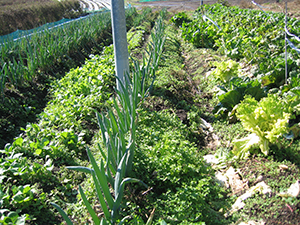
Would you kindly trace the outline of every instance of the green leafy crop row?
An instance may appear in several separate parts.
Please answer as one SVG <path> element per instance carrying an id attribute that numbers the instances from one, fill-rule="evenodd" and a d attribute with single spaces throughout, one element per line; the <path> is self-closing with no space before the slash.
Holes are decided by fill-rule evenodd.
<path id="1" fill-rule="evenodd" d="M 173 17 L 171 21 L 182 30 L 182 34 L 186 40 L 192 43 L 197 47 L 213 48 L 232 59 L 214 64 L 215 68 L 212 73 L 215 79 L 219 80 L 218 93 L 219 104 L 215 108 L 216 116 L 222 115 L 234 123 L 239 118 L 246 130 L 253 133 L 246 138 L 235 140 L 233 152 L 240 157 L 248 157 L 250 149 L 259 147 L 264 154 L 268 155 L 270 143 L 275 143 L 280 136 L 292 132 L 293 137 L 297 137 L 299 132 L 299 124 L 292 124 L 290 119 L 298 119 L 298 95 L 299 83 L 295 81 L 299 78 L 300 68 L 300 55 L 295 48 L 288 48 L 286 62 L 284 57 L 285 49 L 285 32 L 289 31 L 295 35 L 291 39 L 296 47 L 300 44 L 297 38 L 300 33 L 298 28 L 299 20 L 287 17 L 287 24 L 285 24 L 285 15 L 281 13 L 265 13 L 261 11 L 242 9 L 235 7 L 226 7 L 218 4 L 206 5 L 199 8 L 191 19 L 185 14 L 179 14 Z M 242 66 L 252 68 L 250 74 L 243 73 Z"/>
<path id="2" fill-rule="evenodd" d="M 51 100 L 42 113 L 38 115 L 38 122 L 29 124 L 23 129 L 23 133 L 16 137 L 13 143 L 7 144 L 1 152 L 0 164 L 1 176 L 0 204 L 1 210 L 0 217 L 4 224 L 14 223 L 18 221 L 22 224 L 29 222 L 35 224 L 57 224 L 60 220 L 53 207 L 49 206 L 50 201 L 62 205 L 66 209 L 66 203 L 77 202 L 78 186 L 83 180 L 85 176 L 74 171 L 66 171 L 65 165 L 72 166 L 81 165 L 85 166 L 87 162 L 86 145 L 90 144 L 94 135 L 98 130 L 95 110 L 101 111 L 111 103 L 108 99 L 114 94 L 115 76 L 114 78 L 113 46 L 106 46 L 100 55 L 90 55 L 83 66 L 70 70 L 60 81 L 56 81 L 51 84 Z M 146 17 L 153 14 L 148 9 L 146 14 L 142 15 Z M 142 44 L 142 38 L 140 35 L 138 43 Z M 132 46 L 137 47 L 136 43 Z"/>
<path id="3" fill-rule="evenodd" d="M 87 17 L 79 19 L 62 27 L 58 27 L 42 32 L 37 32 L 25 38 L 20 39 L 16 41 L 8 40 L 0 46 L 0 96 L 1 100 L 0 113 L 0 147 L 3 148 L 6 143 L 11 141 L 19 131 L 21 127 L 25 127 L 27 122 L 34 122 L 36 119 L 36 115 L 40 113 L 49 99 L 47 95 L 50 84 L 53 80 L 62 78 L 65 73 L 71 69 L 83 64 L 86 58 L 93 54 L 100 54 L 105 46 L 109 46 L 112 42 L 110 19 L 110 13 L 104 12 L 91 15 Z M 143 18 L 148 24 L 151 19 L 155 19 L 155 14 L 146 9 L 141 15 L 133 8 L 126 11 L 128 31 L 133 26 L 138 26 L 144 22 Z"/>
<path id="4" fill-rule="evenodd" d="M 247 63 L 258 64 L 255 74 L 263 77 L 265 85 L 272 86 L 280 86 L 284 80 L 284 67 L 285 63 L 284 59 L 285 41 L 285 18 L 283 13 L 270 13 L 269 16 L 260 11 L 243 9 L 236 7 L 227 7 L 217 4 L 211 6 L 205 5 L 196 11 L 193 19 L 189 19 L 186 14 L 182 24 L 178 24 L 181 28 L 183 37 L 198 47 L 214 48 L 233 59 L 238 60 L 247 60 Z M 294 50 L 289 47 L 288 54 L 288 66 L 290 75 L 299 71 L 299 54 Z M 296 36 L 300 35 L 299 25 L 299 20 L 287 17 L 287 29 Z M 290 38 L 296 47 L 299 45 L 295 38 Z"/>
<path id="5" fill-rule="evenodd" d="M 219 212 L 221 209 L 226 210 L 229 204 L 225 199 L 226 193 L 222 187 L 217 183 L 213 177 L 214 172 L 211 168 L 206 166 L 195 144 L 187 140 L 187 127 L 179 119 L 176 115 L 167 111 L 153 112 L 142 109 L 139 113 L 140 120 L 139 124 L 136 160 L 135 161 L 135 174 L 147 184 L 151 189 L 145 200 L 148 203 L 142 208 L 142 212 L 149 211 L 154 205 L 156 209 L 156 218 L 162 217 L 167 223 L 174 224 L 201 224 L 202 221 L 206 224 L 226 224 L 225 219 Z"/>

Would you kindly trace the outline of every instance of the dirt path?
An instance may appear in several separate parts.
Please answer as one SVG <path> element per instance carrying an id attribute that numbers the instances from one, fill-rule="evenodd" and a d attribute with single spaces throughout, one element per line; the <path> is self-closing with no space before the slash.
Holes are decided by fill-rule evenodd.
<path id="1" fill-rule="evenodd" d="M 183 11 L 193 11 L 197 9 L 200 5 L 200 0 L 169 0 L 159 1 L 139 2 L 139 0 L 130 1 L 130 3 L 138 9 L 142 9 L 144 7 L 151 7 L 156 10 L 161 10 L 159 9 L 165 8 L 169 11 L 176 11 L 174 12 Z M 276 0 L 256 0 L 254 1 L 266 7 L 265 10 L 268 11 L 282 12 L 285 4 L 285 2 L 280 1 L 280 3 Z M 300 0 L 288 0 L 288 12 L 289 16 L 300 17 Z M 251 0 L 226 0 L 229 4 L 235 6 L 240 6 L 246 8 L 260 9 L 251 3 Z M 218 2 L 218 0 L 203 0 L 203 4 L 213 4 Z"/>
<path id="2" fill-rule="evenodd" d="M 156 1 L 150 2 L 136 3 L 132 4 L 139 9 L 140 8 L 147 7 L 151 7 L 158 10 L 165 8 L 169 11 L 192 11 L 197 9 L 200 5 L 200 1 L 198 0 L 179 1 L 173 0 L 175 1 Z"/>

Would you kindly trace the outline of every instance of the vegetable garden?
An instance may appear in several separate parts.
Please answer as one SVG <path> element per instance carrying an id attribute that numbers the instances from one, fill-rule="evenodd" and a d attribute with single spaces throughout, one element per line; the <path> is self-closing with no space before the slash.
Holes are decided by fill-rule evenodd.
<path id="1" fill-rule="evenodd" d="M 5 119 L 10 116 L 9 105 L 19 101 L 14 95 L 32 99 L 22 94 L 22 88 L 47 81 L 42 88 L 50 90 L 46 107 L 39 112 L 24 104 L 18 110 L 37 115 L 37 121 L 23 125 L 22 134 L 16 134 L 13 141 L 6 144 L 1 150 L 0 223 L 6 224 L 68 224 L 118 224 L 237 224 L 251 220 L 268 224 L 296 224 L 300 219 L 300 195 L 289 195 L 288 190 L 292 184 L 299 184 L 300 170 L 299 136 L 300 64 L 299 20 L 287 17 L 281 13 L 268 13 L 215 4 L 210 6 L 205 5 L 191 13 L 182 12 L 174 15 L 164 11 L 154 13 L 149 8 L 137 13 L 134 8 L 127 10 L 128 45 L 131 57 L 130 71 L 121 92 L 114 90 L 115 82 L 113 49 L 109 33 L 110 20 L 108 15 L 103 14 L 81 22 L 73 27 L 34 36 L 29 40 L 12 43 L 11 47 L 1 46 L 3 63 L 1 80 L 3 109 L 9 111 Z M 244 190 L 234 191 L 216 178 L 218 173 L 224 174 L 230 167 L 236 169 L 244 185 Z M 244 193 L 262 182 L 269 187 L 267 194 L 257 189 L 250 197 L 242 199 L 243 207 L 233 208 Z M 214 163 L 207 163 L 205 159 L 207 154 L 213 155 Z M 289 37 L 290 44 L 285 42 L 285 31 L 294 35 Z M 9 121 L 7 127 L 16 126 Z"/>

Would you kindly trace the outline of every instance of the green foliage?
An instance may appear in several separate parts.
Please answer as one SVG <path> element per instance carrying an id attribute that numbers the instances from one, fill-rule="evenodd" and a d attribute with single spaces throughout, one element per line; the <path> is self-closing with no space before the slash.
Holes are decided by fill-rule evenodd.
<path id="1" fill-rule="evenodd" d="M 8 209 L 1 209 L 0 212 L 0 223 L 4 225 L 9 225 L 14 224 L 21 225 L 25 225 L 27 220 L 29 219 L 27 214 L 22 215 L 20 216 L 17 212 L 6 210 Z"/>
<path id="2" fill-rule="evenodd" d="M 268 95 L 268 97 L 263 98 L 258 102 L 252 97 L 246 97 L 242 103 L 237 107 L 237 116 L 241 121 L 243 125 L 246 130 L 252 133 L 251 135 L 244 139 L 238 139 L 233 141 L 234 146 L 233 153 L 240 158 L 245 158 L 249 156 L 249 151 L 254 145 L 259 146 L 260 150 L 264 155 L 268 155 L 269 149 L 269 143 L 276 143 L 276 142 L 280 136 L 288 132 L 288 123 L 291 116 L 291 111 L 288 104 L 282 99 L 275 95 Z"/>
<path id="3" fill-rule="evenodd" d="M 178 27 L 182 26 L 183 23 L 188 23 L 192 21 L 185 12 L 180 12 L 178 13 L 171 18 L 170 21 L 176 25 Z"/>
<path id="4" fill-rule="evenodd" d="M 20 132 L 20 127 L 25 127 L 27 123 L 32 123 L 36 121 L 36 115 L 40 114 L 49 99 L 47 94 L 49 90 L 50 83 L 55 79 L 59 79 L 72 68 L 83 64 L 85 60 L 91 54 L 101 54 L 104 46 L 109 46 L 112 42 L 110 19 L 110 13 L 97 13 L 82 19 L 78 20 L 73 23 L 65 24 L 65 26 L 32 34 L 30 37 L 24 38 L 17 41 L 9 40 L 0 46 L 0 95 L 1 99 L 0 110 L 0 148 L 3 148 L 6 143 L 12 142 L 14 137 Z M 134 17 L 139 13 L 133 7 L 126 11 L 127 25 L 129 30 L 133 24 L 138 25 L 138 21 Z M 148 20 L 151 16 L 151 10 L 145 10 L 142 15 L 138 16 L 139 20 Z M 96 103 L 96 97 L 93 97 Z M 105 85 L 104 89 L 108 88 Z"/>
<path id="5" fill-rule="evenodd" d="M 44 112 L 39 115 L 40 117 L 39 123 L 27 125 L 22 135 L 16 138 L 12 144 L 7 144 L 5 149 L 2 151 L 1 168 L 3 171 L 3 178 L 1 182 L 6 182 L 6 187 L 13 187 L 12 182 L 13 181 L 17 189 L 21 189 L 24 185 L 38 183 L 45 189 L 47 193 L 44 192 L 39 188 L 35 195 L 34 201 L 27 201 L 28 207 L 18 207 L 20 216 L 28 211 L 31 219 L 36 219 L 50 224 L 54 220 L 53 212 L 47 212 L 46 201 L 43 201 L 44 196 L 48 196 L 57 195 L 58 189 L 60 192 L 59 196 L 65 200 L 74 198 L 73 184 L 68 179 L 66 175 L 61 172 L 53 172 L 54 164 L 59 165 L 63 164 L 72 165 L 86 158 L 84 144 L 91 139 L 92 130 L 87 129 L 89 125 L 86 121 L 96 122 L 94 115 L 94 109 L 99 109 L 103 108 L 103 102 L 109 98 L 113 83 L 113 74 L 112 58 L 112 52 L 108 51 L 113 47 L 109 47 L 104 52 L 108 57 L 96 56 L 80 68 L 75 69 L 71 71 L 60 81 L 53 85 L 53 95 L 55 98 L 49 103 Z M 13 210 L 12 198 L 10 198 L 5 209 Z M 43 213 L 48 213 L 48 218 L 41 218 Z M 82 178 L 77 177 L 77 182 Z M 60 176 L 65 177 L 65 179 L 60 178 Z M 93 114 L 94 121 L 91 119 Z M 29 212 L 28 208 L 33 210 Z M 37 196 L 39 200 L 35 200 Z"/>
<path id="6" fill-rule="evenodd" d="M 47 204 L 51 201 L 62 206 L 63 211 L 67 208 L 69 204 L 77 200 L 78 186 L 83 180 L 85 176 L 75 171 L 67 171 L 63 165 L 71 166 L 86 165 L 87 158 L 85 146 L 91 144 L 93 136 L 97 131 L 97 118 L 94 110 L 101 112 L 109 105 L 114 106 L 115 103 L 118 107 L 121 100 L 109 101 L 114 91 L 115 82 L 113 56 L 113 46 L 106 46 L 100 55 L 91 55 L 83 66 L 72 69 L 59 81 L 54 81 L 51 85 L 51 95 L 52 99 L 48 104 L 43 113 L 38 115 L 39 119 L 37 123 L 27 125 L 20 136 L 16 137 L 13 143 L 7 144 L 0 154 L 0 168 L 2 172 L 0 178 L 1 191 L 7 193 L 1 205 L 1 219 L 9 221 L 9 218 L 16 221 L 25 218 L 28 223 L 53 224 L 59 223 L 59 217 L 54 212 L 54 208 L 49 208 Z M 151 46 L 156 49 L 154 54 L 149 47 L 149 60 L 145 60 L 142 64 L 136 63 L 131 67 L 136 68 L 135 80 L 128 86 L 138 88 L 133 91 L 136 101 L 146 96 L 148 92 L 147 87 L 152 84 L 146 76 L 153 77 L 163 47 L 164 39 L 159 32 L 153 36 Z M 136 48 L 138 44 L 142 44 L 142 32 L 137 32 L 137 38 L 129 40 L 132 48 Z M 29 114 L 33 113 L 29 106 L 24 104 L 24 109 Z M 11 200 L 15 195 L 12 190 L 22 193 L 15 198 L 18 202 Z M 28 190 L 27 185 L 32 187 L 33 198 Z M 143 16 L 149 16 L 151 11 L 147 10 L 147 13 L 143 12 Z M 82 215 L 79 220 L 84 220 L 88 216 Z M 157 31 L 162 29 L 162 25 L 157 25 Z M 118 183 L 120 187 L 130 180 L 126 180 L 122 184 Z M 127 111 L 122 111 L 123 115 L 127 115 Z M 115 113 L 114 108 L 110 115 L 111 116 Z M 122 194 L 118 198 L 118 202 L 122 198 Z M 127 147 L 127 141 L 122 147 Z M 74 221 L 78 220 L 77 214 Z M 130 22 L 136 22 L 133 18 Z M 20 112 L 15 110 L 16 115 Z M 119 181 L 125 180 L 120 177 Z M 131 12 L 136 12 L 133 8 Z M 150 23 L 150 18 L 146 19 Z M 81 194 L 85 194 L 82 189 Z M 115 212 L 119 210 L 118 206 Z"/>
<path id="7" fill-rule="evenodd" d="M 124 77 L 124 82 L 119 80 L 120 86 L 120 90 L 116 90 L 118 96 L 113 99 L 112 107 L 108 110 L 106 115 L 97 112 L 97 117 L 102 136 L 103 143 L 105 147 L 106 151 L 103 150 L 99 143 L 98 149 L 101 156 L 102 156 L 99 167 L 89 148 L 87 148 L 88 157 L 92 165 L 92 169 L 80 166 L 66 167 L 73 170 L 91 173 L 99 202 L 104 213 L 104 217 L 100 219 L 88 200 L 81 186 L 79 186 L 80 195 L 92 219 L 95 224 L 118 224 L 122 224 L 126 217 L 120 220 L 120 211 L 122 207 L 122 203 L 124 196 L 125 183 L 143 182 L 137 179 L 126 176 L 131 172 L 136 143 L 137 115 L 137 110 L 139 106 L 148 93 L 151 86 L 155 77 L 155 71 L 158 65 L 165 41 L 164 34 L 164 26 L 161 18 L 157 23 L 154 32 L 151 36 L 153 40 L 149 46 L 148 59 L 143 59 L 143 63 L 141 66 L 138 61 L 134 61 L 134 70 L 131 78 L 128 72 Z M 72 223 L 63 210 L 55 204 L 54 205 L 70 225 Z M 113 187 L 113 194 L 112 194 L 109 187 Z"/>
<path id="8" fill-rule="evenodd" d="M 244 79 L 235 77 L 235 78 L 231 79 L 229 83 L 225 86 L 221 86 L 219 87 L 220 91 L 217 95 L 219 102 L 216 106 L 215 105 L 214 111 L 218 117 L 220 115 L 226 117 L 228 116 L 230 120 L 231 118 L 232 120 L 235 115 L 235 109 L 238 104 L 243 100 L 246 95 L 252 96 L 253 97 L 258 101 L 262 98 L 267 96 L 266 89 L 262 88 L 260 82 L 256 80 L 251 80 L 250 82 L 248 78 Z"/>
<path id="9" fill-rule="evenodd" d="M 256 10 L 242 9 L 235 6 L 233 7 L 222 6 L 221 4 L 214 4 L 212 5 L 204 5 L 196 11 L 196 15 L 193 21 L 182 26 L 182 34 L 185 39 L 198 47 L 204 47 L 218 49 L 218 51 L 233 59 L 245 59 L 250 63 L 255 63 L 259 64 L 256 74 L 270 76 L 270 78 L 265 78 L 266 84 L 277 85 L 282 82 L 282 67 L 284 60 L 283 56 L 285 43 L 284 42 L 284 14 L 280 13 L 275 13 L 269 12 L 269 17 L 265 14 Z M 299 54 L 292 50 L 289 54 L 289 74 L 300 68 L 295 65 L 299 58 Z M 292 32 L 299 35 L 299 27 L 295 25 L 298 19 L 288 17 L 288 29 L 294 31 Z M 220 29 L 217 26 L 208 24 L 208 19 L 205 23 L 203 19 L 203 15 L 207 16 L 218 25 Z"/>
<path id="10" fill-rule="evenodd" d="M 220 80 L 224 83 L 228 83 L 232 78 L 240 76 L 239 75 L 239 71 L 240 67 L 239 63 L 232 60 L 230 60 L 226 61 L 216 62 L 213 64 L 217 67 L 216 68 L 212 73 L 212 74 L 215 78 Z"/>
<path id="11" fill-rule="evenodd" d="M 214 26 L 214 25 L 206 21 L 202 18 L 200 18 L 187 23 L 186 24 L 184 20 L 181 27 L 182 31 L 182 35 L 185 40 L 188 41 L 198 48 L 212 48 L 214 47 L 217 30 Z"/>
<path id="12" fill-rule="evenodd" d="M 147 197 L 147 204 L 144 210 L 149 210 L 149 207 L 156 206 L 156 219 L 163 218 L 167 223 L 174 224 L 199 224 L 202 220 L 207 224 L 227 224 L 218 212 L 221 208 L 225 209 L 227 205 L 222 195 L 225 194 L 220 186 L 216 184 L 213 178 L 213 172 L 210 167 L 206 167 L 201 156 L 195 145 L 186 140 L 187 132 L 186 125 L 182 124 L 176 115 L 165 111 L 153 112 L 142 110 L 139 111 L 138 146 L 134 169 L 135 175 L 143 179 L 143 181 L 153 188 Z"/>
<path id="13" fill-rule="evenodd" d="M 187 179 L 195 174 L 193 166 L 196 161 L 200 160 L 195 158 L 191 159 L 187 157 L 190 153 L 190 149 L 196 150 L 194 146 L 187 141 L 183 141 L 184 134 L 183 131 L 185 126 L 181 124 L 181 121 L 174 115 L 169 115 L 163 112 L 158 112 L 157 115 L 146 111 L 142 111 L 139 113 L 140 119 L 138 136 L 139 134 L 139 145 L 143 152 L 145 158 L 153 160 L 157 164 L 152 167 L 150 163 L 147 167 L 151 166 L 150 174 L 155 171 L 157 179 L 164 180 L 170 182 L 174 185 L 178 182 L 178 177 L 184 177 L 181 179 Z M 172 128 L 176 126 L 178 127 L 179 132 L 173 132 Z M 151 124 L 152 120 L 156 123 Z M 201 162 L 199 165 L 201 169 Z"/>

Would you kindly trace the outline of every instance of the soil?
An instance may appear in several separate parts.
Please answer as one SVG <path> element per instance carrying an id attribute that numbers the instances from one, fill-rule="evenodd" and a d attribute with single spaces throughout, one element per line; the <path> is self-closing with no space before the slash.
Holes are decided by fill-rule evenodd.
<path id="1" fill-rule="evenodd" d="M 262 181 L 269 185 L 274 185 L 274 181 L 276 180 L 278 185 L 284 185 L 286 180 L 292 180 L 296 174 L 299 174 L 299 168 L 296 166 L 290 166 L 286 169 L 280 169 L 275 175 L 270 175 L 270 169 L 266 165 L 271 162 L 267 159 L 263 158 L 254 156 L 253 158 L 249 159 L 243 163 L 239 166 L 239 170 L 241 175 L 247 182 L 249 186 L 253 186 L 257 183 Z M 300 204 L 294 204 L 286 203 L 282 200 L 280 201 L 272 202 L 268 205 L 264 206 L 271 208 L 275 205 L 279 205 L 270 216 L 263 213 L 264 209 L 258 204 L 254 205 L 254 207 L 248 210 L 249 215 L 254 217 L 257 216 L 262 218 L 265 225 L 300 225 Z M 269 197 L 275 196 L 277 191 L 273 188 L 271 193 Z M 274 171 L 276 171 L 278 167 L 274 166 Z M 266 196 L 261 196 L 262 198 L 266 198 Z"/>
<path id="2" fill-rule="evenodd" d="M 151 7 L 155 10 L 159 10 L 165 8 L 170 12 L 189 11 L 193 11 L 197 9 L 200 5 L 201 0 L 184 0 L 186 1 L 178 0 L 172 0 L 170 1 L 166 0 L 162 1 L 140 2 L 135 0 L 130 3 L 138 9 L 142 9 L 144 7 Z M 277 0 L 256 0 L 255 2 L 265 7 L 264 10 L 268 11 L 279 12 L 283 12 L 285 7 L 285 1 Z M 203 4 L 213 4 L 218 2 L 222 2 L 227 3 L 232 6 L 239 6 L 242 8 L 260 9 L 251 3 L 251 0 L 203 0 Z M 287 0 L 288 15 L 300 18 L 300 0 Z"/>

